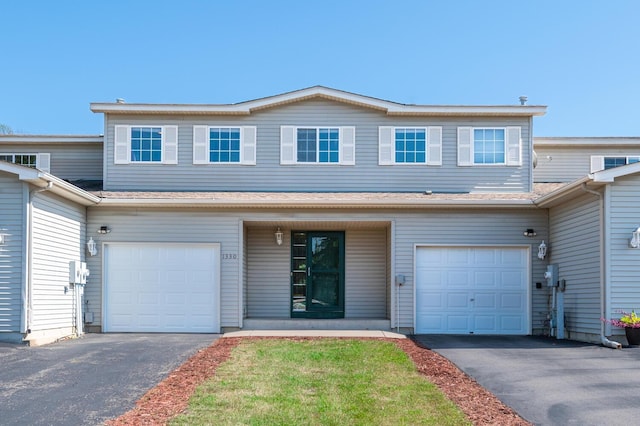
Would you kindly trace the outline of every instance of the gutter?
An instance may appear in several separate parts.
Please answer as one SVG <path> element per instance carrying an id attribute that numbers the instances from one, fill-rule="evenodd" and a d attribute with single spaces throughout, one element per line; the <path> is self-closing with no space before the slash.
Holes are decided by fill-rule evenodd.
<path id="1" fill-rule="evenodd" d="M 46 186 L 29 191 L 29 197 L 27 207 L 27 223 L 25 239 L 28 247 L 27 252 L 27 257 L 26 261 L 27 265 L 27 275 L 25 281 L 26 285 L 25 296 L 27 296 L 23 299 L 24 311 L 26 314 L 26 320 L 22 331 L 24 335 L 23 338 L 26 339 L 27 335 L 31 333 L 32 314 L 33 308 L 32 302 L 33 278 L 33 209 L 33 199 L 35 194 L 53 189 L 53 181 L 48 181 Z"/>
<path id="2" fill-rule="evenodd" d="M 600 241 L 599 253 L 600 261 L 600 318 L 605 318 L 606 312 L 606 307 L 605 298 L 606 294 L 605 263 L 605 251 L 604 240 L 605 234 L 604 229 L 605 223 L 604 216 L 605 212 L 603 195 L 599 192 L 587 188 L 586 183 L 582 183 L 581 188 L 584 191 L 598 197 L 599 203 L 599 218 L 600 224 L 599 228 L 600 236 L 599 235 Z M 601 320 L 600 331 L 600 340 L 602 345 L 608 347 L 615 349 L 621 349 L 622 345 L 618 342 L 609 340 L 605 335 L 605 323 Z"/>

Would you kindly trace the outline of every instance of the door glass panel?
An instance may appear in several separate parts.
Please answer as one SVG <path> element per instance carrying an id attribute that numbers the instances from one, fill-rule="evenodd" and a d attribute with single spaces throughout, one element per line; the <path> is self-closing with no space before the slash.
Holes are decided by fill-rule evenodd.
<path id="1" fill-rule="evenodd" d="M 292 237 L 291 257 L 292 315 L 300 317 L 325 318 L 342 318 L 344 314 L 344 234 L 339 232 L 293 232 Z"/>

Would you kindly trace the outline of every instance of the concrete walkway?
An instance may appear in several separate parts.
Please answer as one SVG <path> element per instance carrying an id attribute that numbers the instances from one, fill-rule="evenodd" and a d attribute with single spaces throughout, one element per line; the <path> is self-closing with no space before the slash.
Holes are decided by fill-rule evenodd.
<path id="1" fill-rule="evenodd" d="M 361 337 L 378 338 L 390 338 L 403 339 L 407 336 L 389 331 L 377 330 L 242 330 L 233 332 L 226 333 L 221 337 L 311 337 L 344 337 L 357 338 Z"/>

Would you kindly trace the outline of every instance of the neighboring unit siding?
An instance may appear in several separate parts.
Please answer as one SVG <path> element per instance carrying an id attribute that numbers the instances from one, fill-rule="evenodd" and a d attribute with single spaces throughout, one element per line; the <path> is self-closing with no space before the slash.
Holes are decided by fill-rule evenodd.
<path id="1" fill-rule="evenodd" d="M 630 248 L 629 243 L 632 232 L 640 226 L 640 176 L 635 175 L 616 179 L 615 183 L 608 186 L 609 191 L 607 201 L 610 208 L 608 218 L 609 229 L 607 233 L 609 252 L 607 269 L 608 285 L 610 292 L 610 300 L 607 313 L 607 317 L 619 317 L 618 310 L 624 310 L 628 312 L 632 310 L 640 311 L 640 249 Z M 613 328 L 613 334 L 623 334 L 622 330 Z"/>
<path id="2" fill-rule="evenodd" d="M 74 329 L 76 316 L 75 305 L 75 288 L 69 284 L 69 261 L 81 261 L 84 257 L 85 225 L 85 208 L 45 192 L 34 194 L 33 200 L 32 287 L 32 312 L 30 328 L 33 332 L 57 329 Z"/>
<path id="3" fill-rule="evenodd" d="M 550 209 L 550 223 L 549 262 L 559 265 L 559 279 L 566 279 L 566 289 L 564 297 L 565 305 L 565 327 L 571 339 L 571 333 L 582 333 L 600 335 L 600 259 L 599 206 L 598 198 L 588 193 L 571 201 Z"/>
<path id="4" fill-rule="evenodd" d="M 345 223 L 345 318 L 387 319 L 387 272 L 386 267 L 387 241 L 385 228 L 360 229 L 349 229 L 349 225 Z M 283 231 L 285 238 L 282 246 L 276 246 L 272 227 L 260 228 L 251 227 L 247 229 L 248 246 L 247 251 L 247 318 L 289 318 L 291 313 L 290 300 L 291 296 L 290 271 L 291 266 L 290 235 L 291 230 Z M 310 225 L 302 224 L 299 227 L 307 227 Z M 313 229 L 320 232 L 325 229 Z"/>
<path id="5" fill-rule="evenodd" d="M 618 156 L 622 157 L 626 156 L 635 155 L 640 156 L 640 148 L 633 148 L 615 147 L 611 148 L 598 146 L 581 146 L 573 147 L 561 146 L 557 147 L 547 146 L 535 146 L 534 149 L 537 155 L 537 165 L 533 172 L 534 178 L 534 182 L 569 182 L 584 177 L 590 173 L 591 157 L 595 155 L 602 156 Z"/>
<path id="6" fill-rule="evenodd" d="M 103 144 L 93 143 L 48 144 L 12 144 L 4 143 L 0 145 L 0 153 L 50 153 L 50 173 L 60 178 L 73 181 L 76 180 L 102 180 L 103 172 Z"/>
<path id="7" fill-rule="evenodd" d="M 528 118 L 476 118 L 468 119 L 445 117 L 391 117 L 379 111 L 327 100 L 314 99 L 254 112 L 249 116 L 184 117 L 158 116 L 107 116 L 105 130 L 105 190 L 218 190 L 241 191 L 400 191 L 420 191 L 465 192 L 474 191 L 527 192 L 530 188 L 530 131 Z M 355 165 L 302 164 L 280 165 L 280 130 L 285 126 L 355 126 Z M 522 166 L 481 166 L 457 167 L 457 130 L 458 126 L 498 127 L 521 126 L 522 148 Z M 237 125 L 257 127 L 257 163 L 253 166 L 229 164 L 193 165 L 193 125 Z M 114 129 L 116 125 L 178 125 L 178 165 L 149 164 L 114 164 Z M 379 157 L 378 140 L 380 126 L 442 126 L 442 166 L 410 165 L 378 166 Z"/>
<path id="8" fill-rule="evenodd" d="M 220 290 L 221 294 L 220 307 L 222 327 L 238 327 L 240 315 L 239 263 L 240 259 L 239 214 L 233 211 L 223 212 L 198 209 L 175 209 L 157 210 L 98 207 L 89 207 L 88 212 L 87 238 L 92 236 L 98 245 L 98 256 L 87 257 L 87 264 L 91 271 L 85 291 L 85 297 L 88 301 L 87 308 L 95 317 L 91 326 L 102 326 L 102 273 L 101 262 L 104 242 L 169 242 L 192 243 L 221 243 L 221 263 Z M 97 230 L 103 225 L 107 225 L 112 231 L 108 234 L 98 234 Z"/>
<path id="9" fill-rule="evenodd" d="M 27 194 L 26 185 L 18 181 L 13 176 L 0 172 L 0 232 L 5 238 L 5 243 L 0 246 L 0 341 L 20 341 L 22 337 L 20 333 L 22 310 L 22 294 L 24 251 L 24 222 L 26 215 L 26 200 Z"/>

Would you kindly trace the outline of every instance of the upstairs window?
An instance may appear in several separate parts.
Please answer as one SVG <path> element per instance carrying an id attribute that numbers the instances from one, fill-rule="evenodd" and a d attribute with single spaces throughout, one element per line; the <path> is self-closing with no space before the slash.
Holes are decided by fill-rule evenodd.
<path id="1" fill-rule="evenodd" d="M 604 170 L 635 163 L 640 162 L 640 156 L 591 156 L 591 165 L 590 172 L 594 172 Z"/>
<path id="2" fill-rule="evenodd" d="M 297 128 L 297 162 L 339 163 L 339 128 Z"/>
<path id="3" fill-rule="evenodd" d="M 4 161 L 29 167 L 38 169 L 45 172 L 50 172 L 50 153 L 0 153 L 0 161 Z"/>
<path id="4" fill-rule="evenodd" d="M 330 164 L 355 165 L 355 127 L 309 127 L 281 126 L 281 164 Z"/>
<path id="5" fill-rule="evenodd" d="M 252 165 L 256 165 L 256 136 L 257 132 L 255 126 L 203 126 L 199 125 L 193 127 L 193 164 L 231 164 Z"/>
<path id="6" fill-rule="evenodd" d="M 522 154 L 521 131 L 520 127 L 489 128 L 479 127 L 458 127 L 458 166 L 464 166 L 485 165 L 494 166 L 498 165 L 519 166 L 522 164 Z"/>
<path id="7" fill-rule="evenodd" d="M 127 164 L 131 163 L 146 164 L 177 164 L 177 150 L 178 126 L 131 126 L 117 125 L 114 130 L 114 164 Z"/>
<path id="8" fill-rule="evenodd" d="M 209 128 L 209 161 L 213 163 L 240 163 L 240 128 L 216 128 Z"/>
<path id="9" fill-rule="evenodd" d="M 391 127 L 383 126 L 379 128 L 379 165 L 409 164 L 438 165 L 442 165 L 442 128 L 433 126 L 427 127 Z"/>
<path id="10" fill-rule="evenodd" d="M 130 162 L 162 162 L 162 129 L 159 127 L 131 127 L 131 147 L 130 151 L 131 155 Z"/>

